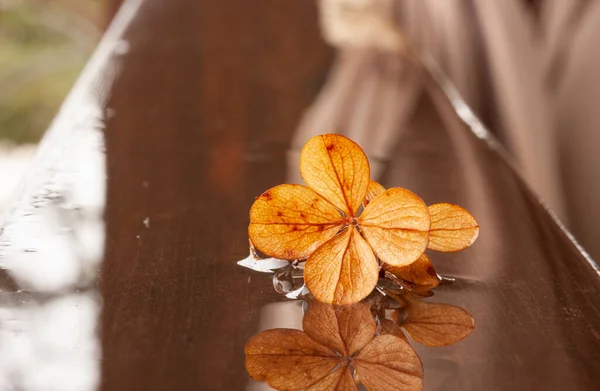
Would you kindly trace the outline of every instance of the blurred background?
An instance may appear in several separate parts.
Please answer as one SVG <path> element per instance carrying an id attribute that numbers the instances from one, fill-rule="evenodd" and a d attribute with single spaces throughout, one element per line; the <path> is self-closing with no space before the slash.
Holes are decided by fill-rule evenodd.
<path id="1" fill-rule="evenodd" d="M 5 204 L 24 173 L 33 156 L 36 146 L 85 64 L 102 34 L 106 20 L 106 5 L 100 0 L 0 0 L 0 184 L 0 210 Z"/>

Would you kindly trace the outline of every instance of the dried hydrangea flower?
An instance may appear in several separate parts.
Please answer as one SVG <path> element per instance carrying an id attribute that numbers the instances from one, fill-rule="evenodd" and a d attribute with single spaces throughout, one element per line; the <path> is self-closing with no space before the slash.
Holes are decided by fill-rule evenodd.
<path id="1" fill-rule="evenodd" d="M 249 238 L 258 250 L 271 257 L 292 260 L 307 258 L 304 275 L 307 288 L 317 300 L 328 303 L 347 304 L 358 302 L 369 294 L 376 286 L 379 274 L 379 260 L 389 265 L 398 267 L 410 265 L 421 257 L 430 243 L 430 235 L 439 239 L 437 249 L 455 251 L 470 241 L 462 236 L 458 246 L 452 237 L 465 226 L 465 215 L 453 218 L 455 211 L 442 208 L 436 223 L 436 231 L 430 231 L 431 225 L 430 210 L 420 198 L 409 190 L 398 188 L 385 189 L 377 183 L 370 180 L 370 170 L 367 157 L 358 145 L 344 136 L 329 134 L 312 137 L 304 147 L 300 159 L 300 172 L 307 186 L 284 184 L 270 189 L 257 198 L 250 211 Z M 470 236 L 479 231 L 474 218 L 468 227 Z"/>

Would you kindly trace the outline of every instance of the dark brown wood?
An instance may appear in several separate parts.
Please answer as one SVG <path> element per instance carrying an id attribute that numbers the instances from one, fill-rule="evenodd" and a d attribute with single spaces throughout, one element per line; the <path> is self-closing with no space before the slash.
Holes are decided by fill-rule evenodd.
<path id="1" fill-rule="evenodd" d="M 107 252 L 102 275 L 102 287 L 105 309 L 103 316 L 103 388 L 107 390 L 234 390 L 243 388 L 248 378 L 243 371 L 244 356 L 240 349 L 255 328 L 260 305 L 274 296 L 269 278 L 252 277 L 234 263 L 247 255 L 248 210 L 256 195 L 285 179 L 284 153 L 300 116 L 315 96 L 327 72 L 332 54 L 319 37 L 315 3 L 303 1 L 267 1 L 178 1 L 167 4 L 162 1 L 145 1 L 125 37 L 132 49 L 124 59 L 121 72 L 112 89 L 108 105 L 116 114 L 107 124 L 106 135 L 108 161 Z M 148 216 L 150 230 L 141 223 Z"/>
<path id="2" fill-rule="evenodd" d="M 265 325 L 258 324 L 267 304 L 283 300 L 274 292 L 270 276 L 236 266 L 236 261 L 247 255 L 248 210 L 256 195 L 286 180 L 286 155 L 294 129 L 326 76 L 333 52 L 319 38 L 315 4 L 303 0 L 219 1 L 174 1 L 128 1 L 44 143 L 40 158 L 20 197 L 6 213 L 0 238 L 0 307 L 12 316 L 24 308 L 41 312 L 45 303 L 73 296 L 101 294 L 98 329 L 88 337 L 98 345 L 90 365 L 96 372 L 69 365 L 71 375 L 54 378 L 58 386 L 76 373 L 89 380 L 93 390 L 95 374 L 102 390 L 244 390 L 248 385 L 243 349 L 246 340 Z M 594 390 L 600 386 L 600 278 L 593 262 L 579 251 L 522 181 L 494 142 L 481 132 L 478 137 L 457 115 L 447 94 L 437 84 L 430 84 L 431 95 L 425 98 L 387 166 L 383 184 L 411 188 L 428 203 L 451 202 L 465 206 L 480 220 L 481 237 L 469 251 L 430 255 L 439 272 L 458 278 L 455 283 L 438 288 L 433 299 L 465 308 L 475 317 L 476 329 L 465 341 L 445 348 L 416 347 L 424 364 L 426 390 Z M 105 213 L 106 235 L 103 261 L 96 267 L 86 268 L 71 284 L 44 285 L 45 278 L 27 280 L 40 269 L 17 267 L 33 251 L 48 262 L 59 262 L 61 254 L 31 244 L 39 224 L 57 219 L 48 239 L 62 240 L 65 228 L 80 234 L 92 208 L 89 203 L 68 203 L 70 187 L 55 184 L 105 182 L 103 175 L 71 177 L 69 173 L 81 164 L 71 156 L 99 153 L 81 136 L 104 128 L 107 190 Z M 87 352 L 82 336 L 74 346 L 53 349 L 54 357 L 68 357 L 75 352 Z M 22 376 L 35 374 L 35 366 L 10 372 L 13 386 L 27 390 Z M 2 344 L 2 332 L 12 332 L 11 324 L 0 316 L 0 358 L 18 356 Z M 37 354 L 47 353 L 43 344 Z"/>

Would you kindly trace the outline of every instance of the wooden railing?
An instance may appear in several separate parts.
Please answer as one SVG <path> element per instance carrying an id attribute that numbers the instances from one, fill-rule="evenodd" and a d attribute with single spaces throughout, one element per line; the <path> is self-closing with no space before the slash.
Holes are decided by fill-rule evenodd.
<path id="1" fill-rule="evenodd" d="M 28 288 L 36 298 L 98 289 L 102 304 L 98 329 L 98 383 L 106 390 L 236 390 L 246 387 L 243 345 L 256 330 L 259 311 L 266 303 L 282 299 L 273 291 L 270 279 L 238 267 L 235 261 L 247 255 L 248 210 L 255 197 L 269 187 L 286 181 L 287 154 L 294 130 L 326 77 L 334 53 L 320 40 L 315 4 L 307 1 L 198 1 L 128 0 L 123 7 L 45 139 L 36 166 L 3 222 L 1 260 L 9 298 Z M 427 203 L 452 202 L 466 206 L 480 221 L 481 235 L 477 243 L 467 252 L 431 258 L 439 272 L 457 278 L 455 283 L 436 290 L 436 300 L 464 307 L 475 317 L 476 329 L 468 339 L 445 350 L 419 350 L 425 368 L 427 389 L 494 390 L 594 389 L 599 383 L 600 278 L 594 262 L 586 256 L 528 188 L 496 142 L 468 113 L 446 84 L 429 83 L 429 92 L 397 145 L 381 179 L 386 186 L 404 186 L 421 194 Z M 104 239 L 104 258 L 81 263 L 75 278 L 53 288 L 29 277 L 36 268 L 17 271 L 20 260 L 15 253 L 30 251 L 28 235 L 51 214 L 63 223 L 47 238 L 61 237 L 60 227 L 82 232 L 91 211 L 104 210 L 105 232 L 93 234 Z M 60 267 L 60 251 L 33 247 L 49 271 Z M 100 150 L 101 169 L 68 176 Z M 100 184 L 92 194 L 107 193 L 94 203 L 73 196 L 81 187 L 90 191 L 91 182 Z M 75 203 L 84 215 L 72 212 Z"/>

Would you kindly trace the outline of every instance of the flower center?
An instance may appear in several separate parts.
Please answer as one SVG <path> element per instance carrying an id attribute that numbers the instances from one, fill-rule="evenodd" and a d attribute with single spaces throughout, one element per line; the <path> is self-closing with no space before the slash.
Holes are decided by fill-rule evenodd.
<path id="1" fill-rule="evenodd" d="M 357 226 L 358 224 L 358 220 L 356 218 L 352 217 L 350 218 L 348 218 L 347 221 L 350 225 Z"/>
<path id="2" fill-rule="evenodd" d="M 350 357 L 344 356 L 341 361 L 341 364 L 344 366 L 348 366 L 352 364 L 353 362 L 353 361 L 352 357 Z"/>

